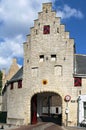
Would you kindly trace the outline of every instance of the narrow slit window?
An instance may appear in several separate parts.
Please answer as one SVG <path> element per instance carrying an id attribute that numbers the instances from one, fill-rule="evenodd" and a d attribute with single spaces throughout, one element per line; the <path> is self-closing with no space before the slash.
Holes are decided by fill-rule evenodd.
<path id="1" fill-rule="evenodd" d="M 46 8 L 46 13 L 48 13 L 48 10 Z"/>
<path id="2" fill-rule="evenodd" d="M 51 56 L 51 61 L 56 61 L 56 55 L 54 54 L 52 55 Z"/>
<path id="3" fill-rule="evenodd" d="M 59 33 L 59 28 L 57 28 L 57 33 Z"/>
<path id="4" fill-rule="evenodd" d="M 38 35 L 38 30 L 36 28 L 36 35 Z"/>

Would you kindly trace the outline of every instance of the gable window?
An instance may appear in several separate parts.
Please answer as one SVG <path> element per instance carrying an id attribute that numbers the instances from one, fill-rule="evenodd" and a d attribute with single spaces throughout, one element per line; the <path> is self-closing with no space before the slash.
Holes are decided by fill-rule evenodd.
<path id="1" fill-rule="evenodd" d="M 43 29 L 43 34 L 50 34 L 50 25 L 45 25 Z"/>
<path id="2" fill-rule="evenodd" d="M 54 54 L 52 55 L 51 56 L 51 61 L 56 61 L 56 55 Z"/>
<path id="3" fill-rule="evenodd" d="M 18 88 L 22 88 L 22 80 L 19 80 L 18 83 Z"/>
<path id="4" fill-rule="evenodd" d="M 14 85 L 13 86 L 13 81 L 10 85 L 10 90 L 12 90 Z"/>
<path id="5" fill-rule="evenodd" d="M 40 57 L 39 62 L 43 62 L 44 60 L 44 55 L 41 55 L 40 54 L 39 59 Z"/>
<path id="6" fill-rule="evenodd" d="M 80 77 L 74 77 L 74 86 L 78 87 L 76 86 L 82 86 L 82 78 Z"/>

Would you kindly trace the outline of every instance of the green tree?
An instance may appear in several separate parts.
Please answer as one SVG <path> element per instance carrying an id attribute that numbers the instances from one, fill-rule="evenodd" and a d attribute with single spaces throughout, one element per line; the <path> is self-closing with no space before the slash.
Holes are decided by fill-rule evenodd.
<path id="1" fill-rule="evenodd" d="M 1 95 L 2 83 L 2 72 L 0 70 L 0 95 Z"/>

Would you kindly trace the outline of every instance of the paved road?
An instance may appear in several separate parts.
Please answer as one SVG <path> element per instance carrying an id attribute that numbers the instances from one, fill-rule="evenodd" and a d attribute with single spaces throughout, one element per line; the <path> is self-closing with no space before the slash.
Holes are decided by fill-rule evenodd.
<path id="1" fill-rule="evenodd" d="M 41 122 L 35 125 L 22 126 L 18 128 L 11 126 L 12 127 L 8 127 L 4 125 L 4 129 L 3 130 L 86 130 L 86 128 L 78 127 L 62 127 L 53 123 L 49 123 Z M 0 129 L 1 130 L 3 129 Z"/>
<path id="2" fill-rule="evenodd" d="M 65 130 L 63 128 L 53 123 L 40 123 L 36 125 L 24 126 L 23 126 L 19 128 L 13 130 Z"/>
<path id="3" fill-rule="evenodd" d="M 65 127 L 66 130 L 86 130 L 86 128 L 84 127 Z"/>
<path id="4" fill-rule="evenodd" d="M 22 126 L 18 128 L 16 128 L 12 126 L 13 127 L 8 127 L 4 125 L 4 130 L 63 130 L 61 127 L 53 123 L 49 123 L 41 122 L 35 125 Z M 1 128 L 0 130 L 2 130 Z"/>

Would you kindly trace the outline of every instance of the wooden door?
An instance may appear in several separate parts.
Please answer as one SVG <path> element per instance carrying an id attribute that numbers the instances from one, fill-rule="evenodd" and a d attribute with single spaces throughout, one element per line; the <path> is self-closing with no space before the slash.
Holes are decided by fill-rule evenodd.
<path id="1" fill-rule="evenodd" d="M 31 124 L 36 124 L 37 122 L 37 95 L 35 95 L 32 97 L 31 104 Z"/>

